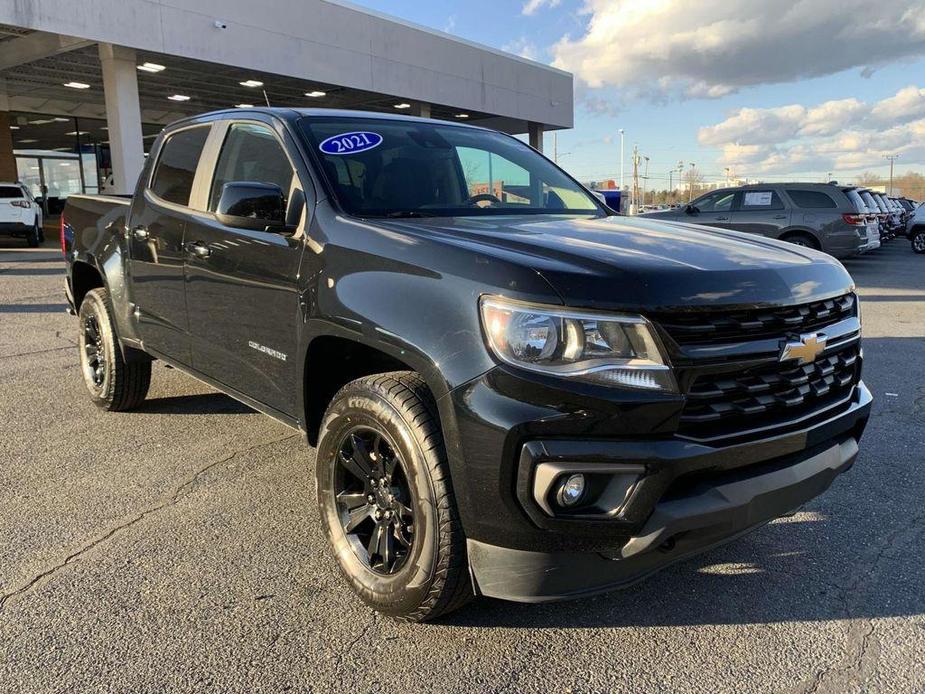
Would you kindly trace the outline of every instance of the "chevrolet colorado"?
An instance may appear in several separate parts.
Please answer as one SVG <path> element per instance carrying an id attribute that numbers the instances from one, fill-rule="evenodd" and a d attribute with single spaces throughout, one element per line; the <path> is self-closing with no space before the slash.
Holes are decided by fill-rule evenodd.
<path id="1" fill-rule="evenodd" d="M 158 135 L 132 198 L 71 196 L 60 224 L 68 300 L 79 321 L 79 359 L 91 400 L 106 410 L 140 407 L 150 384 L 152 360 L 158 359 L 303 432 L 316 451 L 315 476 L 321 523 L 344 577 L 367 605 L 404 621 L 423 621 L 457 608 L 475 594 L 531 603 L 583 596 L 626 585 L 678 560 L 727 541 L 805 505 L 854 463 L 872 399 L 861 379 L 860 309 L 852 280 L 839 262 L 812 249 L 726 230 L 616 215 L 561 169 L 514 137 L 467 125 L 357 111 L 265 109 L 220 111 L 177 122 Z"/>

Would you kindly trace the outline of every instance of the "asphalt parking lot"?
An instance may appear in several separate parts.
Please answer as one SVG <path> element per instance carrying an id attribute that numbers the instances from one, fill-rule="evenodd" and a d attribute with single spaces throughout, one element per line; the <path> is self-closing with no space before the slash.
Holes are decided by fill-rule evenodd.
<path id="1" fill-rule="evenodd" d="M 520 690 L 583 691 L 920 691 L 925 689 L 925 285 L 925 257 L 914 255 L 904 238 L 846 264 L 861 289 L 865 330 L 865 379 L 876 396 L 874 411 L 856 467 L 806 509 L 719 550 L 678 565 L 627 591 L 577 602 L 528 607 L 483 599 L 438 624 L 409 626 L 372 614 L 343 585 L 319 529 L 310 476 L 315 454 L 296 433 L 179 373 L 156 364 L 148 402 L 131 414 L 106 414 L 89 403 L 77 369 L 76 320 L 63 313 L 62 264 L 53 240 L 30 252 L 19 239 L 0 241 L 0 692 L 216 690 L 221 691 L 487 691 Z"/>

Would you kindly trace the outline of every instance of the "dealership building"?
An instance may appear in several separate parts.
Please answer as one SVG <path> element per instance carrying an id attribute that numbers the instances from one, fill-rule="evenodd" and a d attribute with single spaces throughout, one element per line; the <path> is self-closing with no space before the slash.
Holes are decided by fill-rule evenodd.
<path id="1" fill-rule="evenodd" d="M 336 0 L 79 0 L 19 0 L 0 3 L 0 181 L 22 180 L 54 213 L 68 195 L 83 192 L 129 193 L 143 165 L 146 152 L 163 126 L 177 118 L 213 110 L 248 105 L 346 108 L 415 115 L 476 124 L 527 137 L 533 146 L 542 149 L 543 133 L 573 126 L 573 79 L 569 73 Z"/>

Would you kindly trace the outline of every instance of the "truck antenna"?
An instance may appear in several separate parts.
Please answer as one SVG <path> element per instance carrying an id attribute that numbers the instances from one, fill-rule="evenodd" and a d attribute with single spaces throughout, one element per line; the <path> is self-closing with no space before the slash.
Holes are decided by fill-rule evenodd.
<path id="1" fill-rule="evenodd" d="M 265 89 L 262 90 L 267 106 L 268 107 L 272 106 L 271 105 Z"/>

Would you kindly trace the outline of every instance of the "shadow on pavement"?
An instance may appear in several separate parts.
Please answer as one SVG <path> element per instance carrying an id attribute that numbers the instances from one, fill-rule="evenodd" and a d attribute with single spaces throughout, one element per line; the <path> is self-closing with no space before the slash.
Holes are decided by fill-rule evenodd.
<path id="1" fill-rule="evenodd" d="M 160 414 L 201 415 L 226 414 L 254 414 L 255 410 L 222 393 L 204 393 L 191 395 L 164 397 L 145 400 L 143 404 L 132 412 L 143 414 Z"/>
<path id="2" fill-rule="evenodd" d="M 788 622 L 840 620 L 852 617 L 875 618 L 925 614 L 925 593 L 909 594 L 901 601 L 890 590 L 871 591 L 870 586 L 878 583 L 877 577 L 862 564 L 852 565 L 850 553 L 835 567 L 828 544 L 832 542 L 830 521 L 816 516 L 813 520 L 776 523 L 758 530 L 761 539 L 751 536 L 675 565 L 630 587 L 596 597 L 564 602 L 530 605 L 481 598 L 438 623 L 449 627 L 501 627 L 534 629 L 768 624 Z"/>

